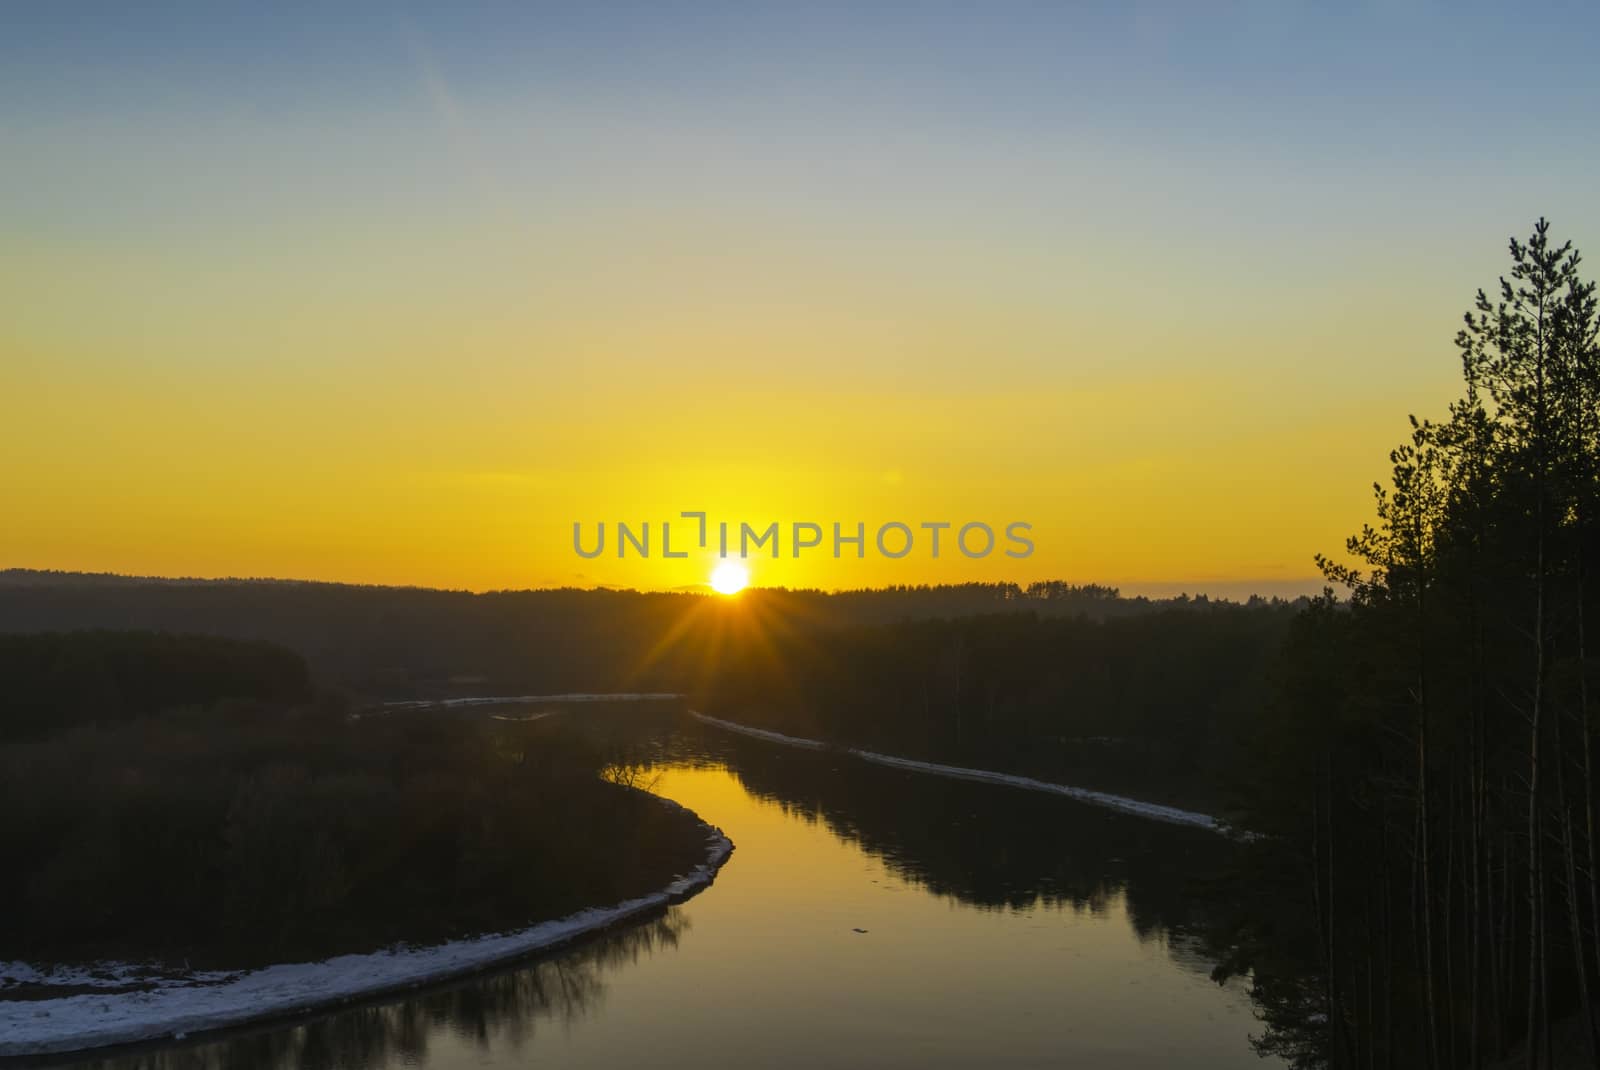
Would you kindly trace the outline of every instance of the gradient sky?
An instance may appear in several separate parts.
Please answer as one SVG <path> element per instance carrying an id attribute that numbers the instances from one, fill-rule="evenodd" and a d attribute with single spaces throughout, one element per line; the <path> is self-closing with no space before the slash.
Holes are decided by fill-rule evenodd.
<path id="1" fill-rule="evenodd" d="M 754 561 L 755 582 L 827 586 L 1062 577 L 1143 591 L 1314 588 L 1312 559 L 1361 525 L 1408 412 L 1439 415 L 1458 389 L 1453 335 L 1473 292 L 1503 271 L 1505 240 L 1541 215 L 1600 258 L 1600 8 L 1327 4 L 461 5 L 448 13 L 379 5 L 17 4 L 0 14 L 0 566 L 193 575 L 261 575 L 484 588 L 607 583 L 661 588 L 704 580 L 709 563 L 577 558 L 571 523 L 661 520 L 695 508 L 732 521 L 1031 521 L 1033 558 Z"/>

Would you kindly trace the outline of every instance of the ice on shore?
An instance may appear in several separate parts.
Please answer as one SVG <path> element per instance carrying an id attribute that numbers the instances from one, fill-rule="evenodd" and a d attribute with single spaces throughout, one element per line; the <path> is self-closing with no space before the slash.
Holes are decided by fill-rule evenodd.
<path id="1" fill-rule="evenodd" d="M 46 968 L 19 962 L 0 962 L 0 1057 L 67 1052 L 189 1034 L 273 1018 L 451 978 L 559 946 L 681 900 L 708 885 L 733 848 L 721 831 L 709 826 L 705 861 L 658 891 L 604 908 L 593 908 L 517 931 L 479 936 L 428 947 L 406 947 L 236 972 L 176 972 L 168 968 L 106 962 L 88 967 Z M 122 989 L 49 998 L 6 1000 L 7 989 L 38 985 Z"/>
<path id="2" fill-rule="evenodd" d="M 1147 819 L 1223 832 L 1227 829 L 1217 818 L 1205 814 L 1138 800 L 1095 790 L 1043 781 L 1018 775 L 920 761 L 853 748 L 839 748 L 842 752 L 863 760 L 899 769 L 1061 795 L 1088 804 L 1118 811 Z M 690 710 L 698 720 L 726 730 L 779 744 L 814 750 L 825 749 L 826 743 L 751 727 Z"/>
<path id="3" fill-rule="evenodd" d="M 400 710 L 405 709 L 454 708 L 496 705 L 555 703 L 587 703 L 653 701 L 670 700 L 681 698 L 679 693 L 566 693 L 562 694 L 485 697 L 467 697 L 433 700 L 407 700 L 384 702 L 382 708 Z"/>

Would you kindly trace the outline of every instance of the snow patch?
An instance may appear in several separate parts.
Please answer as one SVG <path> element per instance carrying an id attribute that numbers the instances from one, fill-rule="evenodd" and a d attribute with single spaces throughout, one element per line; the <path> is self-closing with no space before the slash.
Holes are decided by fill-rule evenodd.
<path id="1" fill-rule="evenodd" d="M 736 733 L 788 746 L 811 750 L 822 750 L 828 746 L 824 742 L 785 735 L 777 732 L 756 728 L 709 716 L 696 711 L 690 711 L 691 715 L 699 720 Z"/>
<path id="2" fill-rule="evenodd" d="M 20 962 L 0 962 L 0 1057 L 66 1052 L 188 1034 L 277 1017 L 451 978 L 556 947 L 682 900 L 710 884 L 734 847 L 720 830 L 708 825 L 705 861 L 656 892 L 603 908 L 593 908 L 522 930 L 463 939 L 431 947 L 397 947 L 389 950 L 340 956 L 319 962 L 282 964 L 249 971 L 176 974 L 153 967 L 113 962 L 82 968 L 43 968 Z M 42 999 L 4 1000 L 5 989 L 24 984 L 79 985 L 98 987 L 142 987 L 136 992 L 92 993 Z M 663 798 L 662 804 L 685 809 Z"/>
<path id="3" fill-rule="evenodd" d="M 670 700 L 682 698 L 680 693 L 567 693 L 566 694 L 489 697 L 469 697 L 435 700 L 410 700 L 385 702 L 382 707 L 389 709 L 455 708 L 503 704 L 572 703 L 615 702 Z"/>
<path id="4" fill-rule="evenodd" d="M 1228 830 L 1224 823 L 1209 815 L 1079 787 L 1059 784 L 1011 774 L 920 761 L 852 748 L 838 748 L 844 753 L 863 760 L 899 769 L 1060 795 L 1085 803 L 1148 819 L 1224 833 Z M 779 744 L 813 750 L 826 749 L 826 743 L 756 728 L 690 711 L 698 720 L 730 731 Z"/>

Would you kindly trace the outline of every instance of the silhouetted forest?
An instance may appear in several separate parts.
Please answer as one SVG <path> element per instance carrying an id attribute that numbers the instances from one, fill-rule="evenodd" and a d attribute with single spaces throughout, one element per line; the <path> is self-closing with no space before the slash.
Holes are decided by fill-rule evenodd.
<path id="1" fill-rule="evenodd" d="M 688 691 L 704 679 L 743 617 L 771 622 L 778 635 L 991 613 L 1030 612 L 1039 616 L 1119 620 L 1175 607 L 1211 605 L 1204 598 L 1158 600 L 1122 597 L 1114 588 L 1049 582 L 1024 587 L 1001 583 L 908 587 L 828 593 L 807 590 L 751 589 L 732 602 L 698 593 L 560 589 L 485 593 L 262 580 L 186 581 L 11 570 L 0 572 L 0 633 L 90 629 L 130 629 L 207 634 L 278 643 L 303 654 L 318 680 L 379 698 L 425 698 L 457 694 L 623 690 Z"/>
<path id="2" fill-rule="evenodd" d="M 1577 252 L 1552 240 L 1542 219 L 1527 242 L 1511 241 L 1511 267 L 1495 292 L 1479 293 L 1457 339 L 1464 390 L 1442 421 L 1412 419 L 1387 483 L 1376 485 L 1376 520 L 1348 542 L 1353 565 L 1324 560 L 1327 575 L 1351 591 L 1348 605 L 1324 598 L 1293 621 L 1276 699 L 1262 721 L 1248 824 L 1265 836 L 1255 844 L 1264 893 L 1294 895 L 1305 923 L 1293 926 L 1277 915 L 1257 943 L 1301 949 L 1316 984 L 1286 985 L 1276 992 L 1272 1045 L 1308 1066 L 1325 1057 L 1340 1066 L 1480 1066 L 1512 1050 L 1526 1067 L 1549 1066 L 1550 1023 L 1578 1019 L 1579 1060 L 1595 1064 L 1594 998 L 1600 977 L 1600 833 L 1596 826 L 1594 661 L 1600 532 L 1600 377 L 1595 287 L 1579 278 Z"/>
<path id="3" fill-rule="evenodd" d="M 489 594 L 266 581 L 168 581 L 14 572 L 0 576 L 0 627 L 92 627 L 113 624 L 200 632 L 287 644 L 305 656 L 321 678 L 369 698 L 434 698 L 462 694 L 641 690 L 685 693 L 700 707 L 748 723 L 883 749 L 1143 792 L 1154 800 L 1221 805 L 1228 757 L 1246 731 L 1242 718 L 1265 701 L 1268 666 L 1298 603 L 1256 599 L 1245 605 L 1199 598 L 1127 599 L 1111 588 L 1060 583 L 927 586 L 833 593 L 754 588 L 731 600 L 702 594 L 559 590 Z"/>
<path id="4" fill-rule="evenodd" d="M 129 633 L 8 637 L 3 644 L 25 685 L 58 685 L 67 665 L 83 665 L 88 683 L 51 702 L 50 712 L 65 712 L 41 732 L 37 706 L 20 707 L 31 739 L 0 742 L 0 853 L 8 875 L 0 884 L 0 957 L 52 962 L 120 958 L 235 967 L 508 929 L 654 891 L 705 857 L 705 830 L 692 816 L 615 783 L 604 753 L 564 732 L 562 723 L 443 718 L 417 710 L 356 717 L 336 695 L 292 704 L 268 699 L 306 688 L 304 668 L 295 655 L 259 644 Z M 0 705 L 0 726 L 19 707 Z M 231 685 L 219 664 L 239 669 Z"/>
<path id="5" fill-rule="evenodd" d="M 88 721 L 108 722 L 144 716 L 183 706 L 203 706 L 230 698 L 296 703 L 311 698 L 311 683 L 304 659 L 279 645 L 209 636 L 94 631 L 59 634 L 0 635 L 0 676 L 6 694 L 0 701 L 0 741 L 44 737 Z"/>
<path id="6" fill-rule="evenodd" d="M 693 696 L 697 707 L 743 723 L 907 756 L 995 769 L 1128 793 L 1155 801 L 1227 809 L 1232 781 L 1242 770 L 1241 750 L 1268 698 L 1274 661 L 1296 610 L 1291 604 L 1192 603 L 1108 620 L 1016 613 L 829 629 L 773 645 L 740 633 L 728 641 L 740 656 L 722 659 L 722 668 Z"/>

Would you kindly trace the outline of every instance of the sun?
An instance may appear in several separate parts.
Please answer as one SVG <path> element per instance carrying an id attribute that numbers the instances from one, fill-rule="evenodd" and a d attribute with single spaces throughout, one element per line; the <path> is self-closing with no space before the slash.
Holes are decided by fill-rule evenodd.
<path id="1" fill-rule="evenodd" d="M 732 595 L 746 587 L 749 581 L 748 570 L 741 564 L 730 561 L 724 561 L 713 570 L 710 579 L 710 583 L 714 590 L 723 595 Z"/>

